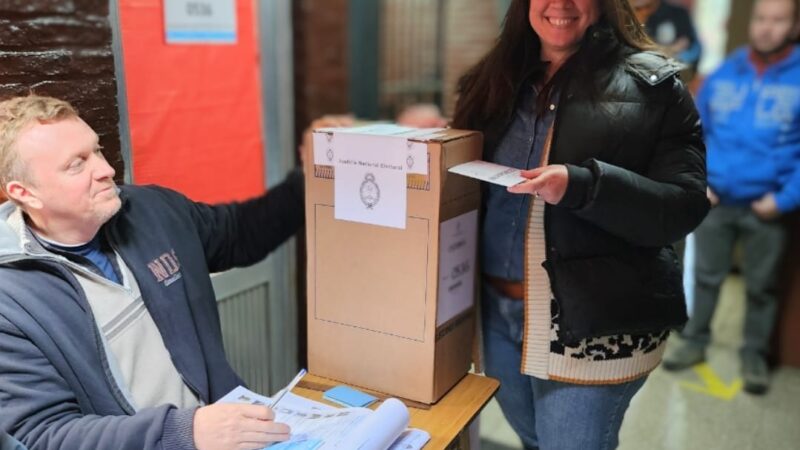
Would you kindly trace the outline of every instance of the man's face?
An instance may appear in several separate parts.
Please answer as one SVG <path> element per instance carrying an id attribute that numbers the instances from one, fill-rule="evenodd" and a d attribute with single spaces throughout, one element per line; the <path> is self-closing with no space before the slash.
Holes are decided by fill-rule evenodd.
<path id="1" fill-rule="evenodd" d="M 759 54 L 767 55 L 782 51 L 796 37 L 797 21 L 795 8 L 791 0 L 758 0 L 755 5 L 751 19 L 749 31 L 751 47 Z"/>
<path id="2" fill-rule="evenodd" d="M 28 213 L 41 219 L 40 226 L 53 226 L 83 229 L 98 228 L 116 213 L 121 205 L 113 179 L 115 171 L 107 162 L 100 151 L 97 134 L 80 118 L 70 118 L 49 123 L 34 123 L 20 133 L 14 147 L 26 170 L 28 182 L 24 183 L 29 195 L 23 203 Z M 57 232 L 61 230 L 45 230 L 47 232 Z"/>

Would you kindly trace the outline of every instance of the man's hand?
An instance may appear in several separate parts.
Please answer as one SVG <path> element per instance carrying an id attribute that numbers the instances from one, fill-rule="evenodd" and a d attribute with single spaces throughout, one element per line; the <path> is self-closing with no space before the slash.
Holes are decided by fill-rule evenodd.
<path id="1" fill-rule="evenodd" d="M 560 165 L 550 165 L 530 170 L 521 171 L 521 176 L 528 178 L 528 180 L 508 188 L 508 192 L 515 193 L 536 195 L 549 204 L 556 204 L 560 202 L 566 191 L 568 184 L 568 172 L 566 166 Z"/>
<path id="2" fill-rule="evenodd" d="M 689 48 L 690 42 L 687 37 L 682 37 L 677 39 L 674 43 L 664 48 L 669 56 L 675 57 L 675 56 Z"/>
<path id="3" fill-rule="evenodd" d="M 720 200 L 716 193 L 710 188 L 712 187 L 707 187 L 707 197 L 711 205 L 711 207 L 714 207 L 718 205 Z"/>
<path id="4" fill-rule="evenodd" d="M 351 115 L 326 115 L 313 121 L 304 131 L 301 144 L 298 148 L 299 156 L 302 165 L 304 162 L 304 155 L 313 147 L 313 130 L 318 128 L 341 127 L 349 127 L 353 125 L 354 121 L 354 117 Z"/>
<path id="5" fill-rule="evenodd" d="M 274 413 L 267 406 L 236 404 L 214 404 L 199 408 L 195 413 L 193 425 L 194 431 L 194 443 L 198 450 L 224 450 L 261 449 L 274 442 L 289 440 L 290 429 L 287 425 L 274 422 Z"/>
<path id="6" fill-rule="evenodd" d="M 415 104 L 405 108 L 396 119 L 398 125 L 420 128 L 441 128 L 447 126 L 448 120 L 442 116 L 439 107 L 433 104 Z"/>
<path id="7" fill-rule="evenodd" d="M 781 214 L 778 209 L 774 194 L 772 193 L 767 193 L 761 198 L 751 203 L 751 209 L 759 218 L 765 221 L 769 221 L 778 218 Z"/>

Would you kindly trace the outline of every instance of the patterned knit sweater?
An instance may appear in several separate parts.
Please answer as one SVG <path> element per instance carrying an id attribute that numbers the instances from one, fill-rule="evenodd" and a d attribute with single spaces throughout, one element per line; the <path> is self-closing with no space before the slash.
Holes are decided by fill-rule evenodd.
<path id="1" fill-rule="evenodd" d="M 546 259 L 545 229 L 544 225 L 545 201 L 535 196 L 531 202 L 525 240 L 525 313 L 521 373 L 535 377 L 579 384 L 615 384 L 630 381 L 646 375 L 660 364 L 669 331 L 651 334 L 609 336 L 585 339 L 574 347 L 565 345 L 558 337 L 559 316 L 558 305 L 552 294 L 549 277 L 542 264 Z M 548 162 L 553 130 L 551 126 L 548 135 L 542 160 Z"/>

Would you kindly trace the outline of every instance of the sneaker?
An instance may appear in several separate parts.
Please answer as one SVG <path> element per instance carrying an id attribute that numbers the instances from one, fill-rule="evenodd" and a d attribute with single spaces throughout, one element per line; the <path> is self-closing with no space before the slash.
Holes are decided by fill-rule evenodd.
<path id="1" fill-rule="evenodd" d="M 769 372 L 767 364 L 764 358 L 759 355 L 742 355 L 741 360 L 741 371 L 744 383 L 744 390 L 749 393 L 757 395 L 762 395 L 767 392 L 769 385 Z"/>
<path id="2" fill-rule="evenodd" d="M 663 368 L 669 371 L 677 371 L 686 369 L 706 360 L 705 347 L 689 344 L 681 341 L 679 344 L 668 350 L 663 359 Z"/>

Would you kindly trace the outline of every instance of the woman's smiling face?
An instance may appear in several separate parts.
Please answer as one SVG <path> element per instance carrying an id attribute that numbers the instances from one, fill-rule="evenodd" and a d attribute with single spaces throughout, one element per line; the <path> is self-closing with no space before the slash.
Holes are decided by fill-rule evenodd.
<path id="1" fill-rule="evenodd" d="M 540 39 L 542 48 L 541 55 L 543 60 L 552 61 L 562 61 L 574 53 L 578 48 L 587 29 L 598 20 L 600 15 L 599 0 L 531 0 L 529 11 L 529 20 L 533 29 Z"/>

